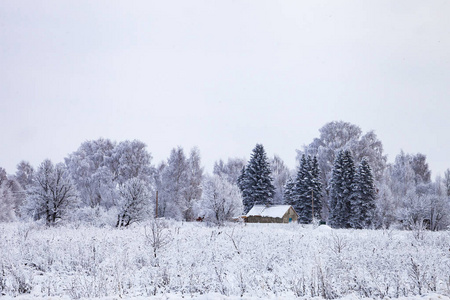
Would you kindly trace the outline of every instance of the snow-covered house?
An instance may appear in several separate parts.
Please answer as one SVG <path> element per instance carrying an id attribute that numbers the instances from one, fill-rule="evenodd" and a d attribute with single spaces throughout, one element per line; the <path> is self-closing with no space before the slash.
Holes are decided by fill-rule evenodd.
<path id="1" fill-rule="evenodd" d="M 298 216 L 293 207 L 289 205 L 274 205 L 270 206 L 262 205 L 255 205 L 247 214 L 244 218 L 245 221 L 249 223 L 284 223 L 297 222 Z"/>

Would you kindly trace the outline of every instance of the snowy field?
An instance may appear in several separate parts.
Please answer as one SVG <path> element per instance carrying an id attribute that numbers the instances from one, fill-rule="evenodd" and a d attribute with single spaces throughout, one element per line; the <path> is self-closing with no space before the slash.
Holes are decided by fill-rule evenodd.
<path id="1" fill-rule="evenodd" d="M 323 225 L 316 228 L 292 224 L 229 224 L 224 227 L 215 227 L 202 223 L 171 222 L 163 224 L 143 224 L 126 229 L 102 228 L 79 226 L 49 228 L 34 224 L 0 224 L 0 291 L 4 299 L 76 299 L 81 298 L 120 299 L 227 299 L 288 299 L 297 298 L 336 299 L 389 298 L 412 299 L 450 299 L 450 232 L 399 231 L 393 230 L 335 230 Z"/>

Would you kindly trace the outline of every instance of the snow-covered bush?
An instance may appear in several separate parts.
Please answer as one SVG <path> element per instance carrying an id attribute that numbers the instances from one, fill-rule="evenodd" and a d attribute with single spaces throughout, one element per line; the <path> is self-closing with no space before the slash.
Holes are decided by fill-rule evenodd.
<path id="1" fill-rule="evenodd" d="M 30 292 L 29 297 L 55 297 L 66 296 L 73 298 L 115 297 L 128 298 L 136 296 L 146 297 L 155 295 L 172 294 L 187 296 L 214 293 L 232 297 L 249 296 L 262 298 L 277 297 L 314 297 L 331 299 L 353 295 L 357 297 L 380 298 L 408 297 L 427 293 L 450 294 L 450 255 L 448 249 L 450 242 L 450 232 L 427 232 L 418 240 L 412 232 L 393 230 L 337 230 L 324 226 L 317 227 L 294 224 L 239 224 L 231 223 L 221 227 L 206 226 L 202 223 L 184 223 L 172 221 L 162 221 L 166 224 L 154 233 L 164 233 L 169 242 L 158 248 L 155 259 L 149 226 L 136 224 L 122 230 L 107 226 L 103 228 L 81 225 L 74 227 L 49 227 L 31 224 L 6 223 L 0 225 L 0 293 L 11 296 Z"/>

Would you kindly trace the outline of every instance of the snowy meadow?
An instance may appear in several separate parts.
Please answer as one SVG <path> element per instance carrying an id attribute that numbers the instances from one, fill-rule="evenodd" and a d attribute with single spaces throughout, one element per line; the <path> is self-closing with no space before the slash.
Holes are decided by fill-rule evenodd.
<path id="1" fill-rule="evenodd" d="M 432 293 L 450 296 L 450 231 L 352 230 L 332 229 L 327 226 L 312 227 L 295 224 L 251 224 L 229 223 L 222 227 L 212 226 L 205 223 L 158 220 L 121 229 L 107 227 L 71 226 L 48 227 L 33 223 L 2 223 L 0 227 L 0 293 L 10 297 L 27 295 L 27 298 L 39 297 L 94 298 L 116 297 L 127 298 L 169 295 L 188 298 L 203 295 L 221 295 L 225 297 L 292 298 L 316 298 L 335 299 L 351 295 L 360 298 L 390 298 L 407 297 Z"/>

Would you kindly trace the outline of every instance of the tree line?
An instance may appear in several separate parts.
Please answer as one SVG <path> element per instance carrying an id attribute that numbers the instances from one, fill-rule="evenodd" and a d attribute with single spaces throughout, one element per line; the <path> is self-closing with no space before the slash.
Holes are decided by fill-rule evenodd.
<path id="1" fill-rule="evenodd" d="M 117 142 L 102 138 L 85 142 L 75 151 L 67 156 L 63 162 L 55 164 L 48 159 L 35 168 L 25 161 L 19 162 L 15 174 L 9 175 L 0 167 L 0 222 L 31 219 L 40 220 L 49 225 L 65 222 L 83 222 L 101 226 L 107 224 L 122 227 L 157 216 L 181 220 L 192 221 L 200 217 L 219 224 L 245 213 L 255 204 L 273 205 L 278 204 L 292 205 L 299 215 L 299 221 L 306 224 L 321 221 L 337 228 L 385 228 L 396 226 L 404 228 L 427 227 L 433 230 L 446 229 L 450 224 L 450 169 L 445 172 L 444 178 L 437 177 L 433 182 L 425 155 L 400 153 L 392 164 L 388 164 L 381 142 L 373 131 L 363 134 L 358 126 L 341 121 L 328 123 L 319 130 L 320 136 L 297 151 L 298 167 L 291 171 L 278 156 L 268 158 L 262 144 L 256 144 L 249 160 L 234 158 L 216 161 L 212 175 L 204 173 L 199 150 L 195 147 L 187 155 L 182 147 L 172 149 L 168 158 L 157 165 L 152 165 L 152 157 L 144 143 L 138 140 Z"/>

